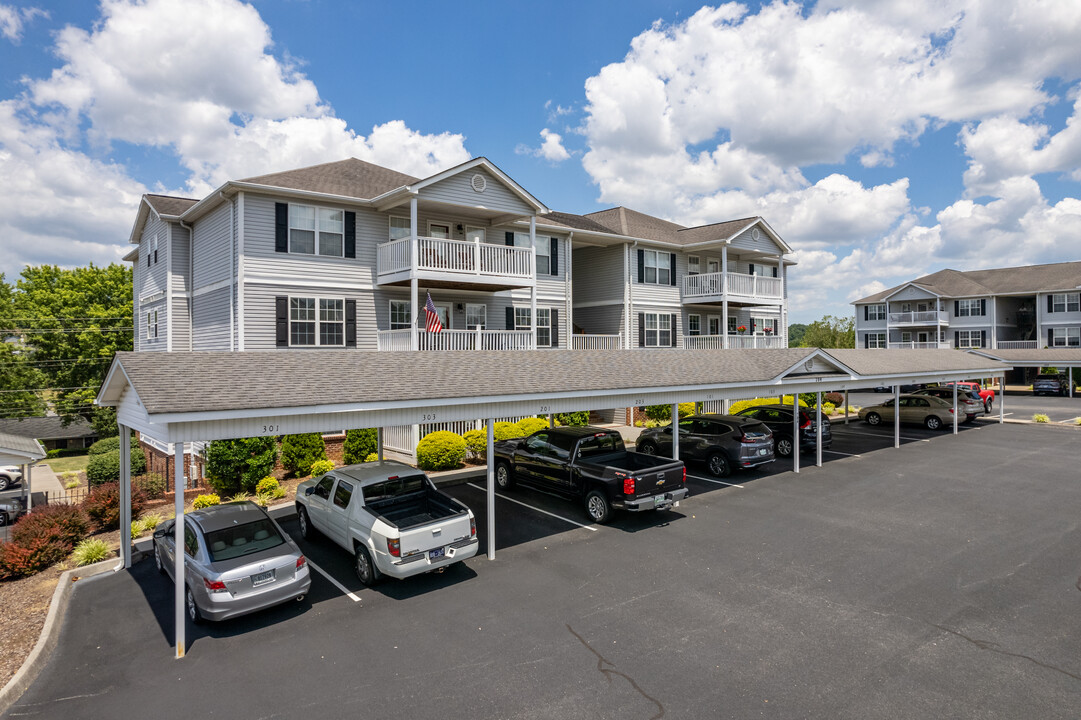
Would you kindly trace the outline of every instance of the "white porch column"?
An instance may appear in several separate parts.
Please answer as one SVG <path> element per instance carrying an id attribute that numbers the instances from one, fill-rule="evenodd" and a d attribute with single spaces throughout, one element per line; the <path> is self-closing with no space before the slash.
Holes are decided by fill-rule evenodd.
<path id="1" fill-rule="evenodd" d="M 678 414 L 679 407 L 678 403 L 671 404 L 671 414 L 672 444 L 672 456 L 673 460 L 679 460 L 679 412 Z"/>
<path id="2" fill-rule="evenodd" d="M 486 448 L 487 466 L 487 503 L 486 508 L 487 516 L 488 560 L 495 560 L 495 484 L 494 461 L 494 418 L 490 417 L 487 420 L 487 444 Z"/>
<path id="3" fill-rule="evenodd" d="M 729 309 L 728 300 L 728 282 L 727 277 L 728 267 L 727 244 L 722 246 L 721 266 L 722 274 L 722 317 L 721 321 L 722 343 L 722 349 L 729 349 L 728 320 Z"/>
<path id="4" fill-rule="evenodd" d="M 554 422 L 555 424 L 554 416 L 552 413 L 548 413 L 547 416 L 548 424 L 549 428 L 554 428 L 555 426 Z"/>
<path id="5" fill-rule="evenodd" d="M 778 335 L 784 338 L 780 347 L 788 348 L 788 329 L 787 304 L 785 301 L 787 291 L 785 274 L 786 270 L 783 255 L 778 257 L 778 275 L 781 281 L 781 302 L 779 306 L 780 312 L 780 326 L 778 329 Z"/>
<path id="6" fill-rule="evenodd" d="M 1067 373 L 1069 384 L 1069 397 L 1073 399 L 1074 393 L 1074 388 L 1075 382 L 1074 382 L 1072 373 L 1073 367 L 1067 367 Z"/>
<path id="7" fill-rule="evenodd" d="M 536 284 L 537 280 L 536 255 L 536 220 L 535 215 L 530 215 L 530 245 L 533 255 L 533 284 L 531 288 L 530 301 L 530 325 L 532 336 L 532 349 L 537 349 L 537 293 Z"/>
<path id="8" fill-rule="evenodd" d="M 996 303 L 997 296 L 992 295 L 989 299 L 992 311 L 991 316 L 992 316 L 991 337 L 990 336 L 991 343 L 990 347 L 996 349 L 997 349 L 997 301 Z"/>
<path id="9" fill-rule="evenodd" d="M 384 428 L 380 426 L 377 430 L 377 457 L 380 462 L 384 459 Z"/>
<path id="10" fill-rule="evenodd" d="M 816 426 L 816 467 L 822 467 L 822 455 L 823 451 L 822 442 L 822 427 L 824 419 L 824 415 L 821 410 L 822 406 L 822 391 L 816 392 L 816 416 L 815 420 Z"/>
<path id="11" fill-rule="evenodd" d="M 120 556 L 124 568 L 130 568 L 132 563 L 131 539 L 132 503 L 130 433 L 130 428 L 122 424 L 119 425 L 120 441 L 119 455 L 120 459 L 120 551 Z"/>
<path id="12" fill-rule="evenodd" d="M 174 535 L 174 608 L 175 634 L 175 657 L 179 659 L 185 656 L 185 635 L 186 627 L 185 594 L 186 587 L 184 537 L 184 512 L 185 500 L 184 496 L 183 453 L 183 442 L 173 443 L 174 459 L 174 504 L 175 512 Z M 130 524 L 127 529 L 130 534 Z"/>
<path id="13" fill-rule="evenodd" d="M 893 407 L 894 413 L 894 447 L 899 449 L 900 443 L 900 439 L 899 435 L 900 431 L 900 412 L 899 407 L 900 385 L 894 385 L 894 403 Z"/>
<path id="14" fill-rule="evenodd" d="M 722 414 L 729 414 L 730 406 L 731 402 L 729 398 L 725 397 L 722 402 Z"/>
<path id="15" fill-rule="evenodd" d="M 958 405 L 958 389 L 957 380 L 953 384 L 953 434 L 958 434 L 958 414 L 959 410 Z"/>
<path id="16" fill-rule="evenodd" d="M 419 263 L 418 222 L 417 199 L 414 195 L 410 200 L 410 226 L 411 238 L 410 269 L 411 279 L 410 283 L 411 301 L 410 309 L 411 323 L 411 350 L 419 350 L 419 341 L 417 323 L 418 318 L 419 294 L 417 274 Z"/>
<path id="17" fill-rule="evenodd" d="M 792 428 L 793 440 L 792 444 L 793 470 L 796 474 L 800 472 L 800 446 L 799 423 L 800 417 L 798 399 L 798 393 L 793 391 L 793 423 Z"/>
<path id="18" fill-rule="evenodd" d="M 1005 395 L 1004 382 L 1004 375 L 999 377 L 999 391 L 998 395 L 999 409 L 999 422 L 1000 424 L 1004 423 L 1004 399 Z"/>
<path id="19" fill-rule="evenodd" d="M 25 469 L 23 483 L 26 489 L 26 501 L 24 505 L 27 512 L 32 511 L 33 501 L 31 481 L 32 469 L 32 464 L 26 464 Z"/>

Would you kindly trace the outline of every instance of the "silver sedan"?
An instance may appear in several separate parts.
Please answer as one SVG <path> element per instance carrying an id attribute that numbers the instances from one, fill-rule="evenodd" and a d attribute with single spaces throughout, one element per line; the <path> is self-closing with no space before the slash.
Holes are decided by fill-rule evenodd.
<path id="1" fill-rule="evenodd" d="M 293 599 L 302 600 L 308 591 L 311 581 L 306 558 L 263 508 L 249 501 L 207 507 L 184 515 L 185 572 L 186 578 L 185 601 L 189 617 L 195 624 L 205 619 L 218 621 L 249 613 Z M 174 576 L 174 520 L 158 527 L 153 536 L 154 559 L 159 572 Z"/>

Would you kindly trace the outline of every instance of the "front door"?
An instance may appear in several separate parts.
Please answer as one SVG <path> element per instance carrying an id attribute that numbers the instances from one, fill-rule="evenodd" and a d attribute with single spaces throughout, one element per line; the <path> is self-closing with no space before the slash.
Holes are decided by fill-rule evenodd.
<path id="1" fill-rule="evenodd" d="M 928 333 L 924 331 L 917 332 L 917 341 L 920 343 L 925 343 L 929 342 L 929 337 Z"/>

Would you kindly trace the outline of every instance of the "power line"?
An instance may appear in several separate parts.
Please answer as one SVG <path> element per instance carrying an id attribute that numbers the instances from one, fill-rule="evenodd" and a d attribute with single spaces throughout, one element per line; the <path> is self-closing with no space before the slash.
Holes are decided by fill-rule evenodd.
<path id="1" fill-rule="evenodd" d="M 17 322 L 24 321 L 30 322 L 55 321 L 102 321 L 107 320 L 112 321 L 121 320 L 131 320 L 132 316 L 106 317 L 98 317 L 94 316 L 82 317 L 59 317 L 42 316 L 38 317 L 20 317 L 3 318 L 7 321 Z"/>
<path id="2" fill-rule="evenodd" d="M 132 331 L 135 327 L 94 327 L 72 328 L 41 328 L 37 329 L 29 328 L 16 328 L 0 329 L 0 333 L 23 334 L 64 333 L 78 333 L 96 331 L 100 332 L 109 331 Z"/>
<path id="3" fill-rule="evenodd" d="M 92 363 L 111 362 L 112 358 L 71 358 L 59 359 L 0 362 L 0 367 L 19 365 L 34 365 L 78 363 Z"/>
<path id="4" fill-rule="evenodd" d="M 65 391 L 87 389 L 92 389 L 100 387 L 96 385 L 94 386 L 83 386 L 61 387 L 49 388 L 51 387 L 39 388 L 29 388 L 9 390 L 0 390 L 0 393 L 12 393 L 58 391 Z"/>

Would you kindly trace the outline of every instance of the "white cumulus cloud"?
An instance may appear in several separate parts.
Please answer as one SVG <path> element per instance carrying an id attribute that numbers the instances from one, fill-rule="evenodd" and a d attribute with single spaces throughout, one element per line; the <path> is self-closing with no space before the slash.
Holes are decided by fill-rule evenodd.
<path id="1" fill-rule="evenodd" d="M 48 12 L 36 7 L 19 8 L 5 4 L 0 4 L 0 34 L 13 43 L 18 44 L 21 40 L 25 25 L 37 17 L 49 17 Z"/>

